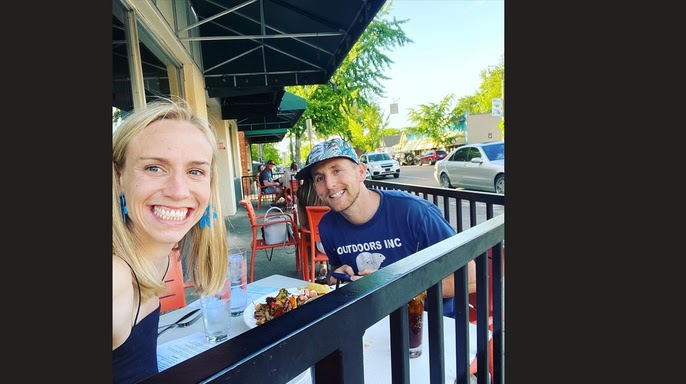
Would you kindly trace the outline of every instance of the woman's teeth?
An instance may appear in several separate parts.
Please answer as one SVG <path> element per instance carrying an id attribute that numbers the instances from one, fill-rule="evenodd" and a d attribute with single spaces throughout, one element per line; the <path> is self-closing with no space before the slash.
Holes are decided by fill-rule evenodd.
<path id="1" fill-rule="evenodd" d="M 167 209 L 158 207 L 154 207 L 153 211 L 156 216 L 164 220 L 178 221 L 182 220 L 186 217 L 187 213 L 187 209 Z"/>

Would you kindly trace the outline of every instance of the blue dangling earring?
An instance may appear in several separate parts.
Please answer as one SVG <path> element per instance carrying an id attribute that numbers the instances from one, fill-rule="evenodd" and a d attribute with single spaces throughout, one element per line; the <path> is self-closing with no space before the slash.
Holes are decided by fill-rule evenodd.
<path id="1" fill-rule="evenodd" d="M 124 194 L 125 193 L 121 193 L 120 198 L 121 209 L 123 217 L 124 224 L 126 224 L 127 220 L 128 209 L 126 205 L 126 200 Z"/>
<path id="2" fill-rule="evenodd" d="M 210 203 L 206 209 L 203 215 L 200 220 L 200 227 L 202 228 L 206 228 L 204 227 L 210 228 L 212 223 L 212 219 L 216 219 L 217 218 L 217 214 L 213 209 L 212 205 Z"/>

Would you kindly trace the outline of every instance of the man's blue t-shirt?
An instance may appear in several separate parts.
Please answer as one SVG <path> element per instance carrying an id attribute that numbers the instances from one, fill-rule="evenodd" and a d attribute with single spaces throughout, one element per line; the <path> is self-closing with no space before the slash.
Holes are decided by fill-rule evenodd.
<path id="1" fill-rule="evenodd" d="M 349 222 L 338 212 L 330 211 L 322 217 L 319 227 L 322 242 L 331 266 L 350 265 L 356 273 L 366 268 L 379 269 L 456 234 L 454 229 L 435 205 L 426 200 L 404 191 L 370 189 L 381 196 L 378 210 L 369 221 L 361 225 L 356 225 Z M 444 299 L 444 312 L 446 316 L 454 317 L 453 299 Z"/>
<path id="2" fill-rule="evenodd" d="M 260 172 L 259 177 L 259 183 L 261 187 L 264 186 L 264 181 L 272 182 L 273 180 L 273 175 L 271 171 L 267 168 L 266 168 Z"/>
<path id="3" fill-rule="evenodd" d="M 269 168 L 265 168 L 264 170 L 260 172 L 259 177 L 259 181 L 260 187 L 264 187 L 264 181 L 273 182 L 273 175 L 270 169 Z M 263 189 L 263 193 L 268 193 L 266 194 L 275 193 L 276 191 L 276 187 L 272 186 L 270 186 Z"/>

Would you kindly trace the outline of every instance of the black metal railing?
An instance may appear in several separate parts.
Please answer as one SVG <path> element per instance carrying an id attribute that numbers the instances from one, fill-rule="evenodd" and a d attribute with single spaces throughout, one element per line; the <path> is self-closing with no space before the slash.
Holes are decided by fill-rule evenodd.
<path id="1" fill-rule="evenodd" d="M 457 229 L 458 234 L 383 268 L 366 278 L 340 288 L 299 309 L 252 329 L 143 381 L 147 383 L 211 383 L 272 384 L 285 383 L 313 366 L 315 383 L 350 384 L 364 383 L 363 334 L 371 326 L 388 315 L 390 321 L 392 383 L 409 383 L 409 339 L 407 331 L 407 301 L 427 289 L 429 343 L 430 383 L 445 383 L 444 334 L 441 280 L 451 271 L 455 277 L 456 384 L 469 384 L 470 378 L 467 262 L 476 261 L 477 383 L 485 384 L 491 381 L 496 384 L 504 383 L 504 330 L 503 326 L 504 292 L 503 276 L 504 212 L 494 214 L 494 209 L 504 209 L 504 195 L 470 192 L 367 180 L 368 188 L 405 190 L 434 202 Z M 489 376 L 489 293 L 493 299 L 492 325 L 493 351 L 493 377 Z M 492 262 L 492 275 L 488 273 L 488 259 Z"/>

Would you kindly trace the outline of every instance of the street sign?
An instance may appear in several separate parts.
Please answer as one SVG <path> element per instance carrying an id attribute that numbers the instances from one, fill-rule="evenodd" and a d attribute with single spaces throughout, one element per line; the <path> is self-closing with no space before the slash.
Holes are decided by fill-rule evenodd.
<path id="1" fill-rule="evenodd" d="M 492 116 L 502 116 L 502 99 L 500 98 L 493 98 L 492 101 Z"/>

